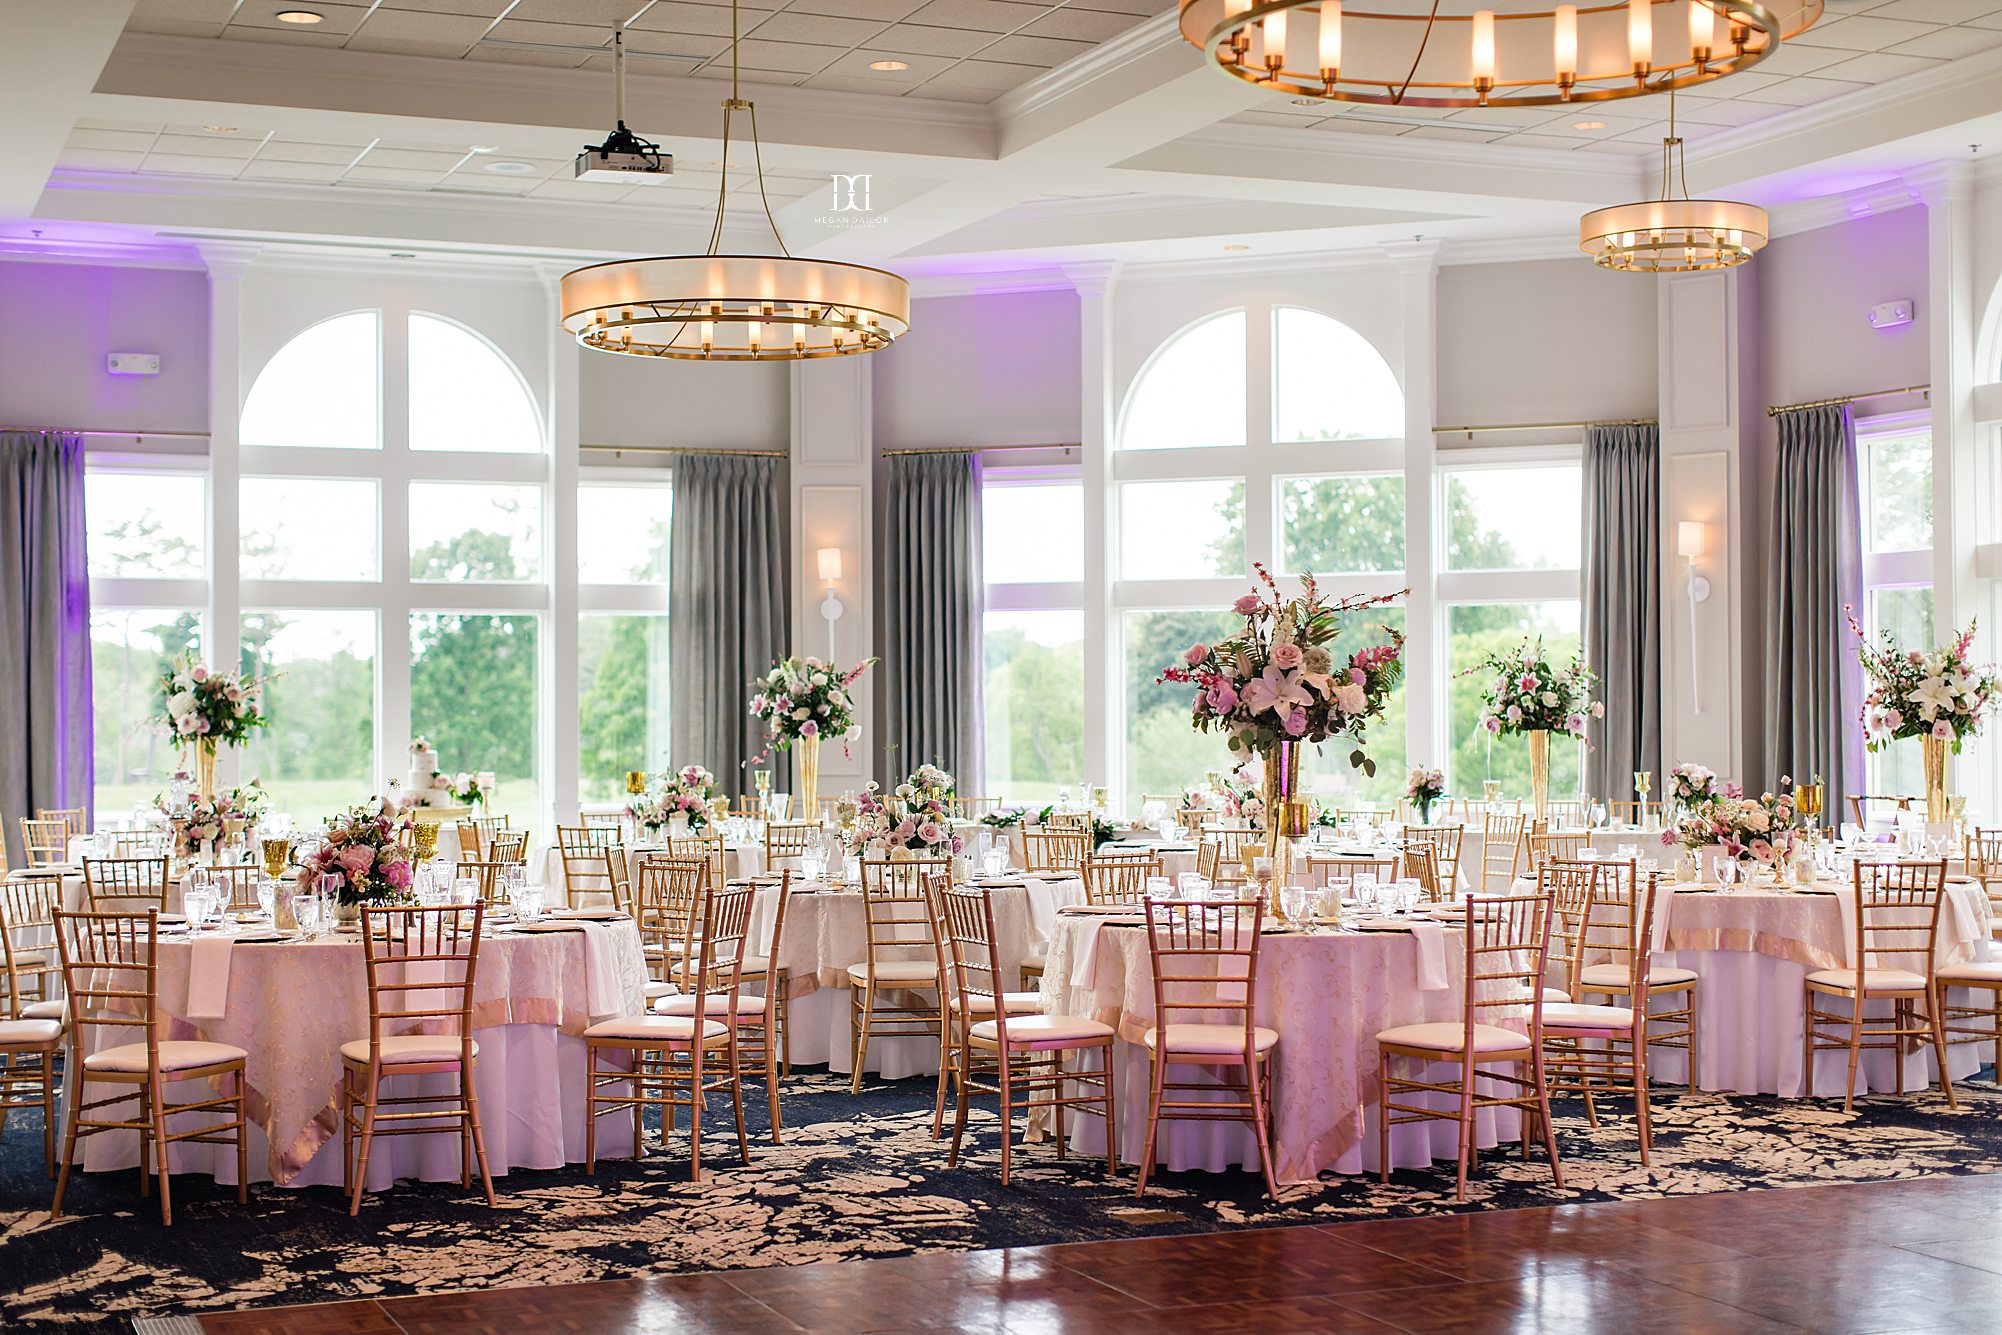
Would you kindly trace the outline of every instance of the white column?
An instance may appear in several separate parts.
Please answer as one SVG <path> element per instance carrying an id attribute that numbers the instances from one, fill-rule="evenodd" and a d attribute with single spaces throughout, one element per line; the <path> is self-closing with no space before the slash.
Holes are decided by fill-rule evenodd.
<path id="1" fill-rule="evenodd" d="M 242 365 L 241 335 L 244 276 L 257 255 L 255 247 L 205 244 L 199 247 L 210 278 L 209 498 L 209 594 L 201 652 L 218 670 L 235 671 L 240 654 L 239 425 L 245 369 Z M 238 758 L 233 750 L 222 751 L 217 774 L 218 785 L 227 790 L 239 781 Z"/>
<path id="2" fill-rule="evenodd" d="M 545 813 L 544 830 L 553 838 L 556 823 L 569 823 L 579 810 L 578 532 L 577 499 L 580 439 L 580 349 L 574 338 L 559 326 L 561 266 L 543 266 L 539 271 L 545 299 L 549 357 L 548 516 L 545 568 L 550 572 L 549 595 L 541 657 L 542 677 L 551 685 L 540 750 L 546 761 L 543 789 L 553 809 Z"/>
<path id="3" fill-rule="evenodd" d="M 382 445 L 383 449 L 381 622 L 377 663 L 377 759 L 384 786 L 405 774 L 408 743 L 416 734 L 412 716 L 411 665 L 411 617 L 417 594 L 411 584 L 410 495 L 413 471 L 409 437 L 409 301 L 406 288 L 382 303 Z"/>
<path id="4" fill-rule="evenodd" d="M 1404 396 L 1405 523 L 1406 643 L 1406 755 L 1410 764 L 1443 765 L 1447 737 L 1446 638 L 1436 594 L 1435 488 L 1436 466 L 1435 416 L 1437 375 L 1436 296 L 1441 241 L 1386 242 L 1398 279 L 1403 329 L 1402 385 Z"/>
<path id="5" fill-rule="evenodd" d="M 1127 703 L 1120 697 L 1120 636 L 1110 600 L 1118 530 L 1114 490 L 1110 482 L 1115 388 L 1112 363 L 1113 293 L 1116 264 L 1068 266 L 1064 270 L 1078 292 L 1081 354 L 1080 461 L 1085 529 L 1083 584 L 1083 768 L 1086 781 L 1101 774 L 1111 793 L 1124 793 L 1124 749 L 1119 739 Z"/>
<path id="6" fill-rule="evenodd" d="M 792 493 L 792 653 L 819 657 L 828 654 L 828 625 L 821 611 L 829 586 L 817 576 L 817 551 L 831 546 L 841 551 L 842 576 L 832 590 L 844 607 L 834 626 L 835 660 L 847 668 L 875 654 L 875 550 L 873 512 L 874 441 L 870 360 L 866 356 L 799 362 L 793 367 L 790 482 Z M 846 744 L 821 746 L 819 793 L 825 797 L 860 788 L 874 773 L 880 738 L 875 726 L 875 702 L 883 677 L 878 664 L 857 684 L 856 697 L 859 733 Z M 788 755 L 774 757 L 775 785 L 796 793 L 796 765 L 788 778 Z M 913 767 L 900 756 L 895 763 L 905 770 Z"/>

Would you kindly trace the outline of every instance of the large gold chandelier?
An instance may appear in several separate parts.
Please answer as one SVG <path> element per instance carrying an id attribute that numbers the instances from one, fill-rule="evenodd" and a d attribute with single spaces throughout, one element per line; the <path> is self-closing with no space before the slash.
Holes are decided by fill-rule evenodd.
<path id="1" fill-rule="evenodd" d="M 1624 98 L 1716 80 L 1756 64 L 1822 16 L 1823 0 L 1622 0 L 1618 3 L 1537 8 L 1472 8 L 1482 0 L 1365 0 L 1366 7 L 1326 0 L 1180 0 L 1180 31 L 1224 74 L 1301 99 L 1417 107 L 1521 107 Z"/>
<path id="2" fill-rule="evenodd" d="M 1689 272 L 1727 268 L 1745 262 L 1768 242 L 1769 224 L 1764 208 L 1731 200 L 1689 199 L 1682 141 L 1675 133 L 1674 95 L 1669 98 L 1669 132 L 1663 142 L 1660 198 L 1597 209 L 1581 217 L 1579 246 L 1604 268 L 1628 271 L 1660 273 Z"/>
<path id="3" fill-rule="evenodd" d="M 723 103 L 722 175 L 708 250 L 705 254 L 624 260 L 588 266 L 566 274 L 561 281 L 562 323 L 584 347 L 627 355 L 718 361 L 782 361 L 852 355 L 884 348 L 909 329 L 909 286 L 901 276 L 868 266 L 792 256 L 780 234 L 765 191 L 754 103 L 738 96 L 737 4 L 732 0 L 731 94 Z M 720 254 L 729 184 L 731 119 L 738 111 L 748 114 L 759 198 L 780 253 L 743 255 Z"/>

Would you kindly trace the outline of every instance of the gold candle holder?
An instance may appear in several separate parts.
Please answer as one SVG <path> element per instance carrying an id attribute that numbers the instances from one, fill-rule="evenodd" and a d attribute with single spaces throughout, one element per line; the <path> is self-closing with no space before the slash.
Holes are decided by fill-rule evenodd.
<path id="1" fill-rule="evenodd" d="M 626 790 L 629 795 L 638 795 L 644 792 L 646 784 L 646 774 L 642 771 L 628 771 L 625 778 Z"/>

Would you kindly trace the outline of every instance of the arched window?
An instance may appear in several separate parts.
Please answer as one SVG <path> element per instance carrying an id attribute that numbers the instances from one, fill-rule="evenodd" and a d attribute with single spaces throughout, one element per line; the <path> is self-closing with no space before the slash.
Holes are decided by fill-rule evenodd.
<path id="1" fill-rule="evenodd" d="M 1404 398 L 1399 382 L 1386 361 L 1368 340 L 1346 325 L 1316 311 L 1281 306 L 1274 314 L 1274 442 L 1290 442 L 1401 439 L 1404 433 Z"/>
<path id="2" fill-rule="evenodd" d="M 409 439 L 412 450 L 537 453 L 543 449 L 540 422 L 527 386 L 513 364 L 483 337 L 455 321 L 422 312 L 412 312 L 409 325 L 410 388 L 409 393 Z"/>
<path id="3" fill-rule="evenodd" d="M 1212 315 L 1182 330 L 1156 351 L 1135 381 L 1127 400 L 1118 441 L 1122 449 L 1171 449 L 1245 445 L 1245 401 L 1246 331 L 1245 312 L 1239 309 Z"/>
<path id="4" fill-rule="evenodd" d="M 307 328 L 284 345 L 259 372 L 247 396 L 238 426 L 243 445 L 357 449 L 380 449 L 382 444 L 381 315 L 375 311 L 354 311 L 332 317 Z"/>

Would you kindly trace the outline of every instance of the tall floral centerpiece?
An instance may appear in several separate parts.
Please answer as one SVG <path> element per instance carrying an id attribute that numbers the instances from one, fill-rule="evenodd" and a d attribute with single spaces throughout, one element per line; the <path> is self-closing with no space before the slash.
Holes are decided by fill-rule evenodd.
<path id="1" fill-rule="evenodd" d="M 1669 774 L 1669 792 L 1671 818 L 1690 812 L 1720 795 L 1720 782 L 1716 772 L 1701 764 L 1685 763 L 1673 767 Z"/>
<path id="2" fill-rule="evenodd" d="M 1193 684 L 1192 724 L 1198 731 L 1222 733 L 1237 759 L 1261 758 L 1267 856 L 1277 859 L 1283 838 L 1305 835 L 1311 816 L 1298 788 L 1301 747 L 1345 735 L 1354 743 L 1349 762 L 1373 777 L 1376 766 L 1363 749 L 1367 727 L 1382 717 L 1390 693 L 1402 676 L 1401 633 L 1391 632 L 1391 642 L 1339 655 L 1339 641 L 1352 616 L 1400 595 L 1326 601 L 1311 575 L 1303 575 L 1300 596 L 1284 598 L 1263 565 L 1255 567 L 1264 588 L 1238 598 L 1231 609 L 1242 621 L 1241 629 L 1214 644 L 1195 644 L 1184 654 L 1184 664 L 1168 668 L 1158 680 Z"/>
<path id="3" fill-rule="evenodd" d="M 1947 754 L 1959 752 L 1964 739 L 1977 733 L 1998 683 L 1994 667 L 1972 663 L 1970 649 L 1975 630 L 1973 621 L 1952 643 L 1929 650 L 1900 649 L 1887 631 L 1872 645 L 1851 611 L 1848 622 L 1859 641 L 1858 657 L 1871 685 L 1861 711 L 1866 748 L 1876 753 L 1902 737 L 1922 738 L 1928 823 L 1947 822 L 1950 808 L 1947 790 Z"/>
<path id="4" fill-rule="evenodd" d="M 159 679 L 159 709 L 153 720 L 157 726 L 195 753 L 195 779 L 198 795 L 211 801 L 216 795 L 215 765 L 219 745 L 237 746 L 247 741 L 252 730 L 269 726 L 262 704 L 264 678 L 216 672 L 190 652 L 163 672 Z"/>
<path id="5" fill-rule="evenodd" d="M 832 664 L 810 656 L 784 658 L 754 684 L 749 713 L 765 723 L 769 742 L 781 750 L 797 746 L 800 762 L 800 818 L 811 819 L 816 815 L 820 741 L 825 737 L 845 739 L 855 732 L 855 704 L 849 688 L 876 659 L 869 659 L 844 672 Z"/>
<path id="6" fill-rule="evenodd" d="M 319 875 L 330 874 L 339 877 L 337 917 L 346 922 L 357 920 L 361 906 L 403 903 L 410 900 L 414 868 L 411 852 L 400 844 L 399 837 L 410 817 L 393 803 L 385 800 L 375 805 L 361 804 L 327 820 L 325 839 L 318 850 L 303 860 L 297 876 L 300 890 L 314 890 Z"/>
<path id="7" fill-rule="evenodd" d="M 1547 819 L 1549 788 L 1549 741 L 1555 731 L 1583 737 L 1588 717 L 1603 717 L 1603 705 L 1588 698 L 1598 678 L 1576 655 L 1568 667 L 1561 670 L 1544 656 L 1541 639 L 1526 639 L 1513 648 L 1493 653 L 1472 671 L 1487 671 L 1491 680 L 1482 690 L 1483 709 L 1478 725 L 1492 735 L 1525 737 L 1529 745 L 1534 816 L 1539 821 Z"/>
<path id="8" fill-rule="evenodd" d="M 953 857 L 962 851 L 962 840 L 952 829 L 950 803 L 956 787 L 952 775 L 927 763 L 884 796 L 872 781 L 859 797 L 856 821 L 844 827 L 841 835 L 845 849 L 858 855 L 873 849 L 885 851 L 890 857 Z"/>
<path id="9" fill-rule="evenodd" d="M 1419 766 L 1409 770 L 1404 796 L 1414 804 L 1419 813 L 1421 824 L 1431 824 L 1431 806 L 1445 794 L 1445 783 L 1442 769 Z"/>

